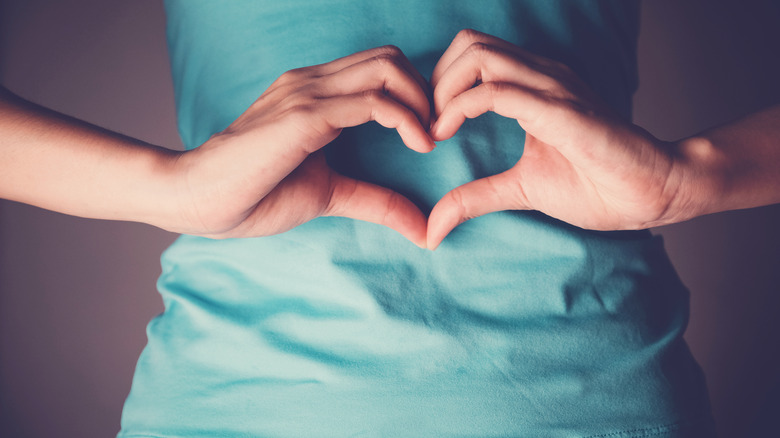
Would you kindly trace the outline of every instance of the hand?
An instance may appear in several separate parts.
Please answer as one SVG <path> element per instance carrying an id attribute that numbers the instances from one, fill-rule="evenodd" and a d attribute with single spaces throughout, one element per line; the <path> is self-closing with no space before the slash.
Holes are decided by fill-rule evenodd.
<path id="1" fill-rule="evenodd" d="M 396 129 L 406 146 L 420 152 L 429 152 L 435 145 L 425 130 L 429 125 L 430 109 L 426 82 L 397 47 L 383 47 L 358 53 L 321 65 L 293 70 L 282 75 L 252 106 L 224 131 L 216 135 L 200 147 L 180 156 L 177 163 L 180 185 L 181 212 L 186 233 L 217 237 L 264 236 L 283 232 L 319 216 L 341 216 L 372 222 L 390 227 L 420 246 L 425 247 L 426 218 L 408 199 L 388 189 L 346 177 L 335 172 L 326 164 L 321 148 L 336 138 L 344 127 L 356 126 L 373 120 L 386 127 Z"/>
<path id="2" fill-rule="evenodd" d="M 510 169 L 502 173 L 465 184 L 451 191 L 439 201 L 430 214 L 427 238 L 428 247 L 434 249 L 452 229 L 466 220 L 494 211 L 534 209 L 577 226 L 596 230 L 641 229 L 663 223 L 667 218 L 680 181 L 669 146 L 637 127 L 619 118 L 565 65 L 532 54 L 503 40 L 468 29 L 458 35 L 436 65 L 432 77 L 436 120 L 430 133 L 436 141 L 452 137 L 466 118 L 474 118 L 488 111 L 516 119 L 526 132 L 524 151 L 521 159 Z"/>

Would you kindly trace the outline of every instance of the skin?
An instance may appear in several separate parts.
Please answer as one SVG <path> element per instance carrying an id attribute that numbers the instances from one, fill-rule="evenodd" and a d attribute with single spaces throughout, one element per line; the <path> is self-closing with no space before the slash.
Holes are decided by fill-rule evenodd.
<path id="1" fill-rule="evenodd" d="M 455 226 L 469 219 L 499 210 L 537 210 L 582 228 L 598 230 L 642 229 L 683 221 L 708 213 L 772 204 L 780 201 L 780 105 L 732 123 L 677 142 L 664 142 L 619 117 L 598 98 L 567 66 L 532 54 L 503 40 L 472 30 L 464 30 L 458 34 L 435 67 L 431 80 L 434 91 L 435 121 L 431 129 L 432 137 L 438 141 L 452 137 L 464 121 L 490 111 L 516 120 L 527 133 L 522 158 L 506 172 L 471 182 L 452 190 L 439 201 L 429 216 L 427 246 L 434 250 Z"/>
<path id="2" fill-rule="evenodd" d="M 110 133 L 29 104 L 5 91 L 0 102 L 0 164 L 0 197 L 84 217 L 145 222 L 171 231 L 217 238 L 263 236 L 281 233 L 319 216 L 343 216 L 389 226 L 420 246 L 425 247 L 426 218 L 408 199 L 391 190 L 338 175 L 328 167 L 320 149 L 338 136 L 342 129 L 372 121 L 396 130 L 406 146 L 423 153 L 435 147 L 425 128 L 429 127 L 430 107 L 426 93 L 428 85 L 396 47 L 381 47 L 338 59 L 329 63 L 290 71 L 281 76 L 230 126 L 193 151 L 174 152 Z"/>
<path id="3" fill-rule="evenodd" d="M 642 229 L 686 220 L 704 214 L 780 202 L 780 105 L 678 142 L 664 142 L 616 115 L 565 65 L 540 57 L 500 39 L 471 30 L 460 32 L 438 62 L 429 85 L 397 48 L 390 46 L 360 52 L 325 64 L 293 70 L 282 75 L 236 121 L 195 150 L 178 153 L 115 134 L 33 105 L 0 88 L 0 197 L 82 217 L 145 222 L 167 230 L 216 238 L 263 236 L 284 232 L 319 216 L 342 216 L 389 226 L 420 247 L 435 249 L 453 228 L 468 219 L 499 210 L 537 210 L 580 227 L 598 230 Z M 454 188 L 438 202 L 427 219 L 407 198 L 391 190 L 340 175 L 329 168 L 320 150 L 345 128 L 373 121 L 396 130 L 405 146 L 424 154 L 434 148 L 434 142 L 454 136 L 464 120 L 489 111 L 517 120 L 527 133 L 522 157 L 510 170 Z"/>

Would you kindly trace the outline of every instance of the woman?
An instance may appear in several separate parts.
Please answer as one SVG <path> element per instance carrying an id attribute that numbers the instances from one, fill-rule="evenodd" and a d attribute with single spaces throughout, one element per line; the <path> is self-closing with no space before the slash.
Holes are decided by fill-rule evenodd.
<path id="1" fill-rule="evenodd" d="M 703 381 L 681 338 L 687 316 L 687 297 L 656 240 L 644 232 L 600 233 L 569 226 L 538 213 L 508 212 L 479 217 L 444 237 L 461 220 L 495 210 L 537 209 L 589 229 L 633 229 L 687 218 L 714 208 L 708 204 L 680 202 L 679 188 L 705 166 L 679 165 L 702 155 L 701 140 L 683 142 L 674 150 L 624 122 L 634 84 L 633 55 L 637 6 L 632 3 L 520 3 L 440 4 L 332 2 L 307 5 L 168 3 L 169 37 L 183 139 L 191 152 L 176 155 L 68 125 L 70 156 L 84 157 L 98 168 L 115 168 L 108 185 L 77 191 L 28 190 L 21 196 L 9 183 L 3 196 L 86 216 L 140 220 L 181 232 L 216 237 L 267 236 L 256 239 L 215 240 L 185 236 L 166 253 L 160 287 L 167 310 L 152 323 L 124 414 L 122 436 L 254 435 L 278 436 L 700 436 L 711 428 Z M 510 118 L 485 117 L 460 125 L 462 120 L 490 109 Z M 392 131 L 361 124 L 373 119 L 397 131 L 409 151 Z M 310 219 L 324 215 L 355 218 L 383 224 L 400 232 L 340 217 Z M 569 64 L 590 86 L 583 85 L 571 71 L 539 55 Z M 11 111 L 36 119 L 9 98 Z M 439 247 L 434 253 L 416 248 L 400 236 L 424 247 Z M 504 38 L 473 32 L 456 33 L 467 26 Z M 501 176 L 469 182 L 512 168 Z M 749 202 L 775 202 L 759 195 Z M 390 43 L 400 47 L 364 50 Z M 44 119 L 46 127 L 66 122 Z"/>
<path id="2" fill-rule="evenodd" d="M 481 217 L 457 228 L 435 252 L 422 251 L 388 229 L 343 218 L 320 218 L 278 235 L 305 218 L 326 214 L 361 218 L 388 225 L 420 246 L 436 247 L 446 231 L 460 221 L 447 193 L 456 186 L 512 168 L 523 151 L 523 135 L 510 114 L 474 120 L 457 129 L 458 117 L 443 110 L 474 83 L 500 77 L 531 76 L 521 89 L 553 89 L 549 76 L 586 95 L 567 71 L 529 51 L 570 65 L 610 107 L 598 110 L 627 118 L 635 79 L 636 3 L 571 4 L 500 2 L 349 2 L 234 4 L 168 2 L 169 40 L 182 137 L 188 149 L 210 141 L 211 136 L 226 129 L 232 137 L 249 123 L 277 128 L 288 120 L 275 115 L 301 108 L 307 116 L 323 108 L 360 108 L 339 111 L 320 128 L 315 120 L 290 116 L 291 125 L 315 125 L 322 138 L 283 170 L 286 179 L 269 191 L 272 202 L 255 210 L 238 226 L 217 232 L 231 236 L 248 228 L 273 236 L 250 240 L 212 240 L 184 236 L 164 255 L 160 286 L 167 312 L 150 325 L 150 343 L 141 358 L 123 418 L 123 436 L 221 434 L 264 436 L 587 436 L 599 434 L 693 436 L 710 428 L 704 380 L 681 339 L 687 316 L 687 295 L 664 255 L 661 244 L 644 231 L 605 235 L 568 226 L 536 213 L 507 212 Z M 288 152 L 305 141 L 282 129 L 277 137 L 255 136 L 248 160 L 276 147 Z M 445 50 L 460 29 L 472 27 L 523 46 L 527 52 L 480 34 L 464 32 Z M 438 117 L 431 131 L 434 141 L 455 135 L 432 150 L 423 131 Z M 212 193 L 215 199 L 235 192 L 246 180 Z M 534 76 L 518 65 L 505 67 L 515 58 L 542 72 Z M 309 187 L 326 188 L 349 201 L 335 201 Z M 328 166 L 354 181 L 334 183 Z M 364 104 L 379 123 L 399 132 L 368 124 Z M 432 214 L 428 228 L 414 206 Z M 392 43 L 409 59 L 391 48 L 359 52 Z M 281 205 L 294 219 L 279 221 Z M 547 179 L 566 179 L 557 168 Z M 487 50 L 471 56 L 475 42 Z M 478 69 L 470 59 L 485 60 Z M 435 114 L 428 114 L 430 94 Z"/>

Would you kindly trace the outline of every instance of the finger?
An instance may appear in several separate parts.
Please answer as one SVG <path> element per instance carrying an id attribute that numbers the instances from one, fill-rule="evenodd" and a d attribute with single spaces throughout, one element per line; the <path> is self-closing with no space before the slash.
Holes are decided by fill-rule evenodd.
<path id="1" fill-rule="evenodd" d="M 564 98 L 560 99 L 538 90 L 531 90 L 515 84 L 487 82 L 464 92 L 452 99 L 444 109 L 430 130 L 430 135 L 436 140 L 443 140 L 453 136 L 466 118 L 474 118 L 488 111 L 492 111 L 502 116 L 516 119 L 523 129 L 538 140 L 554 148 L 575 165 L 592 169 L 608 169 L 612 166 L 621 166 L 621 160 L 634 160 L 637 153 L 621 140 L 617 141 L 623 148 L 607 147 L 620 138 L 632 138 L 632 128 L 619 123 L 605 115 Z"/>
<path id="2" fill-rule="evenodd" d="M 446 194 L 434 207 L 429 216 L 427 235 L 427 247 L 432 250 L 437 248 L 444 238 L 457 226 L 467 220 L 495 211 L 528 209 L 528 202 L 522 189 L 522 180 L 519 174 L 511 169 L 503 173 L 472 181 L 456 188 Z"/>
<path id="3" fill-rule="evenodd" d="M 524 60 L 528 63 L 535 64 L 540 66 L 555 65 L 556 62 L 534 54 L 518 46 L 500 38 L 470 29 L 464 29 L 457 34 L 448 48 L 437 63 L 432 74 L 431 81 L 431 86 L 435 89 L 438 85 L 439 80 L 455 59 L 459 57 L 473 44 L 480 43 L 500 49 Z"/>
<path id="4" fill-rule="evenodd" d="M 561 84 L 554 78 L 539 70 L 533 65 L 502 48 L 482 43 L 473 43 L 458 57 L 454 59 L 440 77 L 434 90 L 434 101 L 436 114 L 440 114 L 442 110 L 451 99 L 481 82 L 502 82 L 515 83 L 524 87 L 539 90 L 558 90 L 562 88 Z"/>
<path id="5" fill-rule="evenodd" d="M 323 130 L 334 130 L 361 125 L 370 121 L 375 121 L 385 127 L 394 129 L 398 132 L 406 146 L 418 152 L 430 152 L 435 146 L 427 131 L 420 122 L 415 113 L 407 107 L 380 91 L 374 90 L 369 90 L 360 93 L 343 96 L 339 96 L 321 100 L 317 109 L 323 119 L 329 126 Z"/>
<path id="6" fill-rule="evenodd" d="M 429 126 L 430 118 L 430 106 L 426 92 L 412 76 L 393 57 L 383 55 L 369 58 L 323 77 L 318 84 L 322 92 L 331 96 L 345 94 L 352 94 L 373 89 L 387 92 L 396 100 L 413 109 L 424 126 Z"/>
<path id="7" fill-rule="evenodd" d="M 490 110 L 505 117 L 514 118 L 527 131 L 543 142 L 554 146 L 563 152 L 580 136 L 591 133 L 595 126 L 592 121 L 584 120 L 587 116 L 579 112 L 569 102 L 550 97 L 543 92 L 525 88 L 516 84 L 497 82 L 486 82 L 464 92 L 452 99 L 442 111 L 431 130 L 431 134 L 435 140 L 442 140 L 451 137 L 457 130 L 466 118 L 474 118 Z"/>
<path id="8" fill-rule="evenodd" d="M 383 57 L 392 59 L 395 63 L 404 69 L 415 81 L 422 90 L 429 94 L 430 88 L 428 83 L 408 59 L 399 47 L 389 45 L 379 47 L 366 50 L 349 55 L 324 64 L 310 67 L 317 75 L 322 76 L 333 74 L 350 66 L 363 62 L 372 58 Z"/>
<path id="9" fill-rule="evenodd" d="M 323 216 L 340 216 L 374 223 L 388 227 L 398 232 L 419 247 L 426 248 L 426 241 L 427 221 L 424 215 L 411 201 L 394 191 L 369 183 L 352 179 L 336 173 L 332 178 L 332 192 L 331 201 Z"/>

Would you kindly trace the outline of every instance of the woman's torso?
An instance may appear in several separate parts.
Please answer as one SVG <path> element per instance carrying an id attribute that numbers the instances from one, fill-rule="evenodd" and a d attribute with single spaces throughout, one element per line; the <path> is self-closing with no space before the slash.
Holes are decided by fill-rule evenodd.
<path id="1" fill-rule="evenodd" d="M 278 236 L 217 241 L 183 235 L 164 255 L 159 287 L 167 310 L 149 324 L 149 343 L 141 357 L 123 416 L 123 436 L 389 436 L 631 436 L 674 436 L 707 427 L 709 417 L 703 378 L 681 338 L 687 319 L 687 293 L 667 260 L 660 240 L 644 232 L 600 233 L 581 230 L 533 212 L 501 212 L 472 220 L 457 228 L 435 252 L 421 250 L 387 228 L 342 218 L 320 218 Z M 426 78 L 457 31 L 470 26 L 571 65 L 613 107 L 628 116 L 635 79 L 636 2 L 407 1 L 215 2 L 166 1 L 171 56 L 181 136 L 189 149 L 226 127 L 285 70 L 328 61 L 370 47 L 391 44 L 400 47 Z M 329 161 L 338 171 L 398 190 L 427 211 L 449 190 L 468 181 L 510 168 L 522 154 L 523 132 L 515 121 L 489 115 L 467 122 L 455 137 L 425 155 L 406 150 L 396 133 L 373 124 L 347 130 L 325 150 Z"/>

